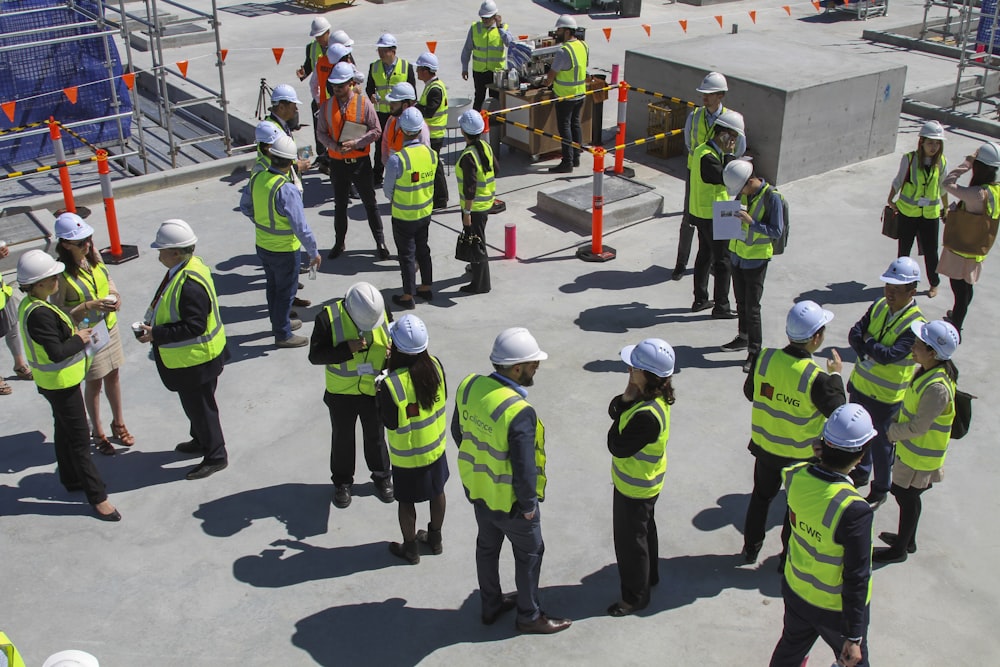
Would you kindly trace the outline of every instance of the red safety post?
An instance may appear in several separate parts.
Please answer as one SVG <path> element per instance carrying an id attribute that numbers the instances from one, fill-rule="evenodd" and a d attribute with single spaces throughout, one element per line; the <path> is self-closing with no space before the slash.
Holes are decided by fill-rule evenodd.
<path id="1" fill-rule="evenodd" d="M 586 262 L 604 262 L 616 258 L 616 253 L 614 249 L 603 245 L 603 213 L 604 203 L 603 186 L 605 149 L 597 146 L 593 151 L 593 175 L 592 216 L 592 239 L 590 247 L 582 247 L 577 250 L 576 256 Z"/>
<path id="2" fill-rule="evenodd" d="M 63 211 L 68 212 L 77 213 L 68 168 L 64 163 L 66 162 L 66 157 L 60 130 L 59 125 L 51 116 L 48 121 L 51 141 L 53 145 L 54 154 L 58 165 L 59 177 L 63 193 L 65 206 Z"/>
<path id="3" fill-rule="evenodd" d="M 111 182 L 107 151 L 103 149 L 97 149 L 97 162 L 108 232 L 111 247 L 100 250 L 105 263 L 118 264 L 138 256 L 137 246 L 122 246 L 119 235 L 115 204 Z"/>

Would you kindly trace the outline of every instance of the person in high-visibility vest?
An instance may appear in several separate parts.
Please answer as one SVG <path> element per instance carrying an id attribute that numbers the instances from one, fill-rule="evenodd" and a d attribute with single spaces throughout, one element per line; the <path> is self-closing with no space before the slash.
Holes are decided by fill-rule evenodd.
<path id="1" fill-rule="evenodd" d="M 0 274 L 0 336 L 3 336 L 10 351 L 13 359 L 15 373 L 18 379 L 31 381 L 33 377 L 29 366 L 25 358 L 17 322 L 18 301 L 15 300 L 12 287 L 6 284 Z M 0 396 L 9 395 L 14 391 L 1 376 L 0 379 Z M 10 252 L 6 243 L 0 241 L 0 259 L 6 258 Z"/>
<path id="2" fill-rule="evenodd" d="M 586 43 L 576 37 L 577 25 L 576 20 L 567 13 L 558 17 L 555 27 L 555 39 L 563 45 L 555 56 L 546 78 L 545 85 L 551 88 L 556 98 L 565 98 L 555 102 L 558 132 L 563 141 L 561 146 L 562 158 L 559 164 L 547 170 L 551 173 L 571 173 L 575 167 L 580 165 L 581 148 L 571 146 L 565 141 L 571 141 L 582 146 L 583 140 L 580 118 L 585 98 L 587 73 L 589 61 L 589 48 Z"/>
<path id="3" fill-rule="evenodd" d="M 109 342 L 91 357 L 85 380 L 84 396 L 95 444 L 99 452 L 106 455 L 115 455 L 115 450 L 103 429 L 100 413 L 100 394 L 103 387 L 114 416 L 110 425 L 112 435 L 122 446 L 131 447 L 136 443 L 124 424 L 122 394 L 119 371 L 125 360 L 117 314 L 121 307 L 121 296 L 93 242 L 94 229 L 75 213 L 67 212 L 60 215 L 55 222 L 55 235 L 59 241 L 56 247 L 58 258 L 67 268 L 60 277 L 59 288 L 49 301 L 69 315 L 73 321 L 86 327 L 103 322 L 108 331 Z"/>
<path id="4" fill-rule="evenodd" d="M 503 330 L 494 340 L 490 357 L 495 372 L 487 376 L 476 374 L 468 375 L 458 387 L 451 429 L 452 435 L 459 447 L 458 467 L 467 498 L 473 506 L 477 523 L 476 560 L 481 602 L 481 621 L 490 626 L 503 614 L 517 607 L 516 629 L 523 633 L 550 634 L 562 631 L 572 625 L 569 619 L 551 617 L 541 610 L 538 593 L 539 578 L 544 546 L 541 532 L 539 503 L 544 499 L 546 482 L 544 426 L 527 400 L 527 387 L 532 386 L 539 364 L 548 357 L 528 330 L 520 326 Z M 515 564 L 516 595 L 502 593 L 499 572 L 499 558 L 505 537 L 511 543 Z"/>
<path id="5" fill-rule="evenodd" d="M 818 463 L 802 462 L 784 469 L 784 477 L 792 536 L 783 570 L 782 593 L 785 609 L 782 635 L 772 654 L 769 667 L 801 667 L 819 637 L 832 649 L 837 665 L 844 667 L 868 667 L 868 628 L 870 615 L 872 532 L 874 511 L 854 487 L 849 473 L 859 461 L 875 432 L 870 415 L 858 404 L 848 403 L 836 409 L 825 423 L 820 440 L 814 445 Z"/>
<path id="6" fill-rule="evenodd" d="M 937 294 L 941 276 L 937 273 L 939 240 L 939 220 L 945 219 L 948 208 L 948 198 L 943 186 L 945 176 L 947 172 L 947 161 L 944 155 L 944 130 L 940 123 L 932 120 L 924 123 L 919 134 L 917 149 L 903 155 L 897 174 L 892 183 L 888 197 L 888 205 L 898 213 L 898 247 L 897 256 L 909 256 L 915 238 L 919 238 L 920 251 L 924 256 L 926 275 L 929 283 L 928 298 L 934 298 Z"/>
<path id="7" fill-rule="evenodd" d="M 439 61 L 433 53 L 425 52 L 415 62 L 416 76 L 425 85 L 416 107 L 423 115 L 429 129 L 430 147 L 438 153 L 439 160 L 434 185 L 434 209 L 442 209 L 448 207 L 448 184 L 440 154 L 446 138 L 449 106 L 446 86 L 437 76 Z"/>
<path id="8" fill-rule="evenodd" d="M 390 113 L 383 130 L 381 141 L 381 152 L 383 164 L 387 165 L 390 157 L 402 150 L 405 139 L 403 131 L 399 123 L 401 114 L 408 108 L 417 106 L 415 89 L 409 83 L 403 82 L 394 85 L 386 98 L 389 103 Z M 419 133 L 419 142 L 431 148 L 429 126 L 425 122 L 422 126 Z"/>
<path id="9" fill-rule="evenodd" d="M 481 113 L 468 109 L 458 120 L 466 145 L 457 162 L 455 170 L 461 205 L 463 227 L 482 240 L 484 250 L 486 241 L 485 232 L 488 216 L 496 200 L 496 157 L 488 141 L 483 141 L 482 135 L 485 129 L 485 124 Z M 492 290 L 488 259 L 484 254 L 481 260 L 470 262 L 470 283 L 459 288 L 461 292 L 475 294 L 487 293 Z"/>
<path id="10" fill-rule="evenodd" d="M 54 419 L 54 441 L 59 481 L 70 492 L 83 491 L 99 520 L 116 522 L 121 520 L 121 515 L 108 498 L 105 484 L 89 453 L 90 436 L 83 396 L 80 386 L 86 374 L 89 346 L 93 340 L 91 327 L 77 328 L 69 316 L 48 301 L 58 288 L 59 275 L 65 270 L 65 265 L 38 249 L 25 252 L 18 260 L 17 278 L 21 291 L 27 295 L 20 303 L 18 324 L 26 353 L 39 393 L 50 403 Z"/>
<path id="11" fill-rule="evenodd" d="M 370 63 L 366 85 L 366 95 L 375 106 L 380 126 L 384 132 L 390 113 L 388 96 L 394 85 L 404 82 L 408 83 L 415 88 L 416 81 L 414 69 L 407 60 L 397 58 L 398 40 L 390 33 L 383 33 L 376 44 L 378 59 Z M 374 187 L 379 187 L 383 184 L 384 170 L 384 163 L 379 152 L 375 152 L 373 168 Z"/>
<path id="12" fill-rule="evenodd" d="M 891 491 L 899 506 L 899 518 L 897 532 L 881 532 L 878 537 L 890 547 L 874 550 L 873 561 L 884 563 L 896 563 L 906 561 L 908 553 L 916 552 L 916 531 L 922 508 L 921 494 L 943 479 L 943 467 L 950 439 L 952 424 L 955 418 L 955 396 L 958 371 L 951 359 L 959 346 L 960 336 L 954 326 L 942 319 L 925 323 L 916 323 L 911 326 L 917 338 L 913 348 L 913 357 L 920 367 L 904 396 L 902 408 L 888 430 L 888 440 L 897 443 Z"/>
<path id="13" fill-rule="evenodd" d="M 228 457 L 215 394 L 219 378 L 230 356 L 216 291 L 209 267 L 194 252 L 197 238 L 189 224 L 181 219 L 170 219 L 161 224 L 150 247 L 159 251 L 158 261 L 168 270 L 154 295 L 143 321 L 137 324 L 137 341 L 151 344 L 157 371 L 166 389 L 177 393 L 184 412 L 190 424 L 189 431 L 191 439 L 175 445 L 175 451 L 193 456 L 201 455 L 204 459 L 185 474 L 187 480 L 203 479 L 228 467 Z"/>
<path id="14" fill-rule="evenodd" d="M 491 98 L 499 98 L 499 92 L 488 88 L 494 81 L 494 72 L 505 70 L 507 62 L 507 49 L 514 40 L 500 14 L 494 0 L 484 0 L 479 8 L 478 15 L 479 19 L 470 26 L 460 57 L 462 77 L 466 82 L 469 77 L 469 67 L 471 59 L 474 90 L 473 109 L 478 112 L 483 106 L 488 90 Z"/>
<path id="15" fill-rule="evenodd" d="M 392 324 L 389 330 L 392 343 L 386 375 L 379 380 L 376 398 L 382 423 L 387 430 L 388 450 L 393 469 L 394 494 L 398 507 L 398 520 L 403 539 L 402 543 L 392 542 L 389 547 L 391 553 L 413 564 L 420 562 L 419 542 L 426 544 L 435 555 L 443 552 L 441 532 L 446 508 L 445 486 L 450 474 L 445 454 L 447 429 L 446 409 L 447 389 L 444 370 L 440 360 L 427 352 L 429 339 L 426 324 L 415 315 L 407 314 Z M 430 501 L 430 520 L 426 530 L 416 530 L 416 503 Z"/>
<path id="16" fill-rule="evenodd" d="M 25 663 L 19 652 L 5 633 L 0 630 L 0 667 L 25 667 Z"/>
<path id="17" fill-rule="evenodd" d="M 846 402 L 841 359 L 836 349 L 832 349 L 824 373 L 812 357 L 824 345 L 826 328 L 834 314 L 809 299 L 795 303 L 786 315 L 786 332 L 788 343 L 784 348 L 764 348 L 754 361 L 755 365 L 744 384 L 744 397 L 753 404 L 749 450 L 754 457 L 753 486 L 744 521 L 744 545 L 742 554 L 746 563 L 755 563 L 764 541 L 769 506 L 780 490 L 783 468 L 813 458 L 812 443 L 820 435 L 825 418 Z M 783 522 L 780 563 L 784 563 L 790 530 L 787 513 Z"/>
<path id="18" fill-rule="evenodd" d="M 861 463 L 851 475 L 859 487 L 872 482 L 867 498 L 875 510 L 884 502 L 890 489 L 893 446 L 885 434 L 900 408 L 906 388 L 912 379 L 916 369 L 911 352 L 916 337 L 911 330 L 912 323 L 924 321 L 924 317 L 914 299 L 920 278 L 920 268 L 911 257 L 898 257 L 880 277 L 884 284 L 884 296 L 874 302 L 849 332 L 849 343 L 858 356 L 847 386 L 850 401 L 865 406 L 875 422 L 878 432 Z"/>
<path id="19" fill-rule="evenodd" d="M 322 100 L 320 95 L 333 64 L 326 57 L 326 52 L 330 44 L 331 32 L 331 25 L 325 17 L 318 17 L 312 20 L 310 28 L 310 36 L 312 40 L 305 48 L 305 58 L 302 64 L 296 71 L 297 78 L 302 81 L 310 76 L 311 106 L 311 111 L 314 118 L 317 113 Z M 315 145 L 317 149 L 316 165 L 322 173 L 327 173 L 327 156 L 319 149 L 318 128 L 314 122 Z"/>
<path id="20" fill-rule="evenodd" d="M 670 432 L 670 414 L 675 398 L 671 377 L 675 369 L 674 349 L 663 339 L 650 338 L 621 349 L 620 356 L 628 366 L 628 382 L 624 392 L 612 399 L 608 411 L 613 421 L 607 436 L 607 445 L 612 457 L 611 474 L 613 485 L 613 534 L 620 581 L 621 598 L 606 610 L 609 615 L 620 618 L 649 606 L 650 588 L 659 582 L 658 561 L 658 534 L 654 515 L 655 505 L 663 486 L 667 465 L 666 449 Z"/>

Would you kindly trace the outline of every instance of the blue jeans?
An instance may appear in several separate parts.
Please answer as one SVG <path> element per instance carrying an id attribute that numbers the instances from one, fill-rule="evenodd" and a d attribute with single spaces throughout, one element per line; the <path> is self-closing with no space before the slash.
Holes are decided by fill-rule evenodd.
<path id="1" fill-rule="evenodd" d="M 433 271 L 431 253 L 428 243 L 430 216 L 421 220 L 409 221 L 392 218 L 392 228 L 402 280 L 403 293 L 413 296 L 416 292 L 416 269 L 419 265 L 421 285 L 431 286 L 433 282 Z"/>
<path id="2" fill-rule="evenodd" d="M 272 331 L 277 341 L 283 341 L 291 337 L 290 316 L 292 302 L 297 293 L 299 269 L 299 250 L 288 252 L 276 252 L 267 250 L 257 246 L 256 250 L 262 264 L 266 278 L 266 298 Z"/>
<path id="3" fill-rule="evenodd" d="M 495 615 L 502 603 L 502 592 L 499 574 L 499 556 L 505 537 L 510 540 L 515 562 L 515 582 L 517 589 L 518 622 L 527 623 L 534 621 L 541 612 L 538 597 L 539 576 L 544 548 L 540 526 L 540 511 L 536 509 L 533 519 L 527 520 L 516 508 L 513 515 L 490 510 L 476 503 L 474 507 L 478 530 L 476 549 L 476 560 L 483 616 Z"/>

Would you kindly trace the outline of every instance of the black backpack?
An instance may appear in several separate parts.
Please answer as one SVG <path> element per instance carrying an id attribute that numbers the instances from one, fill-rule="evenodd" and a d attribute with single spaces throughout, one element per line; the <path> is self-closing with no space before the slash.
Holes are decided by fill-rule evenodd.
<path id="1" fill-rule="evenodd" d="M 789 208 L 787 200 L 784 197 L 776 188 L 772 188 L 774 192 L 779 195 L 782 203 L 783 213 L 783 220 L 784 224 L 781 236 L 776 239 L 772 239 L 773 254 L 778 255 L 783 254 L 788 244 L 789 234 Z"/>

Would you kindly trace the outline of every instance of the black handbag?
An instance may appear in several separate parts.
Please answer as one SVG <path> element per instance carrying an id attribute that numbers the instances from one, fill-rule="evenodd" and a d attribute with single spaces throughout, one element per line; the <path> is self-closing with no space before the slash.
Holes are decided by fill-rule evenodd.
<path id="1" fill-rule="evenodd" d="M 895 240 L 899 239 L 897 211 L 892 207 L 888 205 L 884 207 L 882 217 L 882 235 Z"/>
<path id="2" fill-rule="evenodd" d="M 961 439 L 967 434 L 971 426 L 972 412 L 972 400 L 978 397 L 956 388 L 954 400 L 955 404 L 955 417 L 952 424 L 951 439 Z"/>
<path id="3" fill-rule="evenodd" d="M 455 256 L 456 260 L 472 263 L 478 263 L 486 261 L 488 257 L 485 244 L 482 238 L 464 229 L 458 236 L 456 245 Z"/>

